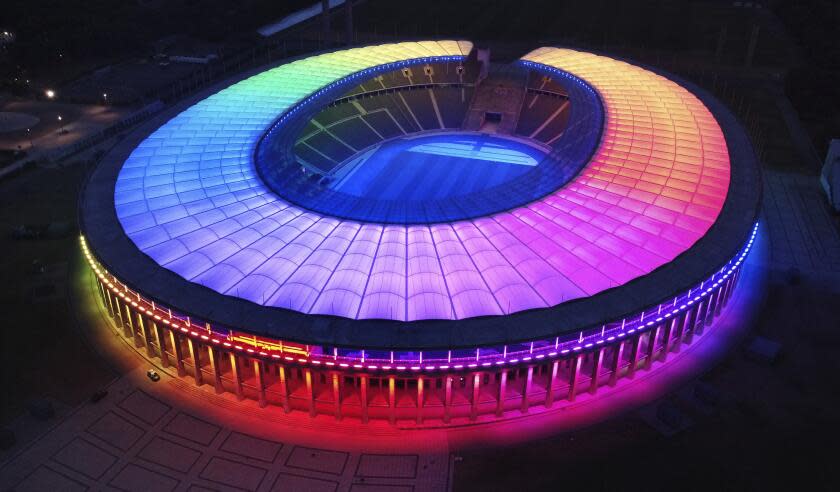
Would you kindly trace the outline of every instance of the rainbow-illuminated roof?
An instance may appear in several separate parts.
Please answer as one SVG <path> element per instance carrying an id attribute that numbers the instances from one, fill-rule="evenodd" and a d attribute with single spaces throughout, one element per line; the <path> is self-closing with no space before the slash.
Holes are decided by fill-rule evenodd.
<path id="1" fill-rule="evenodd" d="M 601 144 L 587 167 L 565 187 L 527 206 L 476 220 L 417 226 L 365 224 L 328 217 L 292 206 L 271 192 L 255 173 L 251 158 L 257 141 L 280 113 L 319 89 L 353 73 L 387 63 L 421 57 L 467 55 L 472 45 L 465 41 L 437 41 L 363 47 L 311 57 L 269 70 L 226 88 L 182 112 L 143 141 L 126 160 L 116 183 L 115 202 L 120 223 L 137 247 L 161 265 L 188 280 L 263 305 L 358 319 L 457 319 L 551 306 L 626 283 L 674 259 L 703 236 L 720 213 L 729 185 L 729 157 L 722 132 L 708 109 L 686 89 L 650 71 L 605 57 L 558 48 L 540 48 L 523 59 L 569 72 L 595 87 L 603 101 L 607 119 Z"/>

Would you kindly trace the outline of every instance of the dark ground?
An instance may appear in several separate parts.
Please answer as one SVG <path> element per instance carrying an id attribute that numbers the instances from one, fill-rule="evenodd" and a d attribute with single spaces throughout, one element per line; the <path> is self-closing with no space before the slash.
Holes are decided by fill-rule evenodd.
<path id="1" fill-rule="evenodd" d="M 748 360 L 739 348 L 710 373 L 701 378 L 721 391 L 722 403 L 710 416 L 683 406 L 682 410 L 695 422 L 692 427 L 668 439 L 632 414 L 562 437 L 516 448 L 463 453 L 455 474 L 455 490 L 545 490 L 559 487 L 580 490 L 789 490 L 836 490 L 840 484 L 840 471 L 834 464 L 834 445 L 840 435 L 836 425 L 840 396 L 835 379 L 840 366 L 837 356 L 840 336 L 837 331 L 837 306 L 840 299 L 840 287 L 835 285 L 832 293 L 817 281 L 806 278 L 798 285 L 792 285 L 780 275 L 771 275 L 768 297 L 755 332 L 783 343 L 783 358 L 772 367 Z"/>
<path id="2" fill-rule="evenodd" d="M 77 264 L 78 234 L 72 231 L 64 238 L 32 240 L 14 240 L 11 235 L 13 228 L 20 225 L 44 226 L 50 223 L 70 222 L 75 232 L 77 190 L 85 171 L 81 166 L 57 169 L 36 169 L 18 177 L 0 182 L 0 267 L 0 310 L 6 313 L 0 346 L 0 356 L 3 362 L 0 372 L 1 425 L 25 411 L 27 402 L 46 395 L 73 407 L 116 376 L 80 337 L 74 326 L 76 307 L 68 305 L 67 293 L 69 276 L 81 266 Z M 33 261 L 43 265 L 47 271 L 39 274 Z"/>

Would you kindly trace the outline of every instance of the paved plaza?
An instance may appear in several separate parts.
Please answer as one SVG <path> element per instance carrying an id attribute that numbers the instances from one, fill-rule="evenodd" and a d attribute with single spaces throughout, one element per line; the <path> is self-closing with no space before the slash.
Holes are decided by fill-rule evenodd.
<path id="1" fill-rule="evenodd" d="M 252 400 L 238 401 L 231 395 L 216 395 L 210 386 L 196 387 L 191 381 L 173 376 L 160 369 L 162 381 L 152 383 L 144 374 L 152 363 L 117 335 L 100 305 L 80 313 L 82 326 L 89 326 L 87 335 L 104 356 L 124 374 L 107 387 L 108 395 L 98 403 L 86 402 L 56 418 L 41 436 L 18 446 L 2 456 L 4 463 L 0 469 L 0 489 L 21 491 L 38 490 L 278 490 L 349 491 L 434 491 L 451 489 L 458 451 L 516 444 L 550 433 L 562 433 L 635 409 L 679 384 L 690 383 L 699 367 L 711 365 L 741 339 L 762 298 L 763 289 L 738 289 L 738 297 L 709 332 L 717 336 L 703 336 L 671 360 L 592 398 L 585 394 L 573 403 L 503 421 L 487 419 L 478 425 L 443 429 L 428 427 L 419 433 L 413 423 L 393 427 L 384 422 L 372 422 L 362 430 L 355 421 L 337 421 L 329 415 L 312 418 L 296 412 L 286 415 L 277 407 L 260 408 Z M 765 240 L 760 240 L 743 280 L 761 287 L 765 270 L 759 267 L 766 252 Z M 73 295 L 96 299 L 91 276 L 82 275 L 74 281 Z"/>

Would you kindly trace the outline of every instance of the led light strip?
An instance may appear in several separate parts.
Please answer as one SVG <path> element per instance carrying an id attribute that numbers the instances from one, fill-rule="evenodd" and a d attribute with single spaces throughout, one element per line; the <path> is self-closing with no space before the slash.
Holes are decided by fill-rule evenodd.
<path id="1" fill-rule="evenodd" d="M 376 360 L 376 364 L 365 363 L 363 359 L 339 362 L 326 355 L 309 354 L 302 357 L 300 353 L 290 355 L 281 351 L 268 351 L 251 348 L 219 336 L 205 322 L 203 327 L 194 323 L 188 318 L 184 319 L 172 314 L 171 310 L 146 299 L 132 290 L 100 266 L 88 248 L 84 236 L 79 238 L 86 260 L 102 286 L 131 306 L 135 310 L 201 343 L 210 343 L 270 360 L 281 360 L 288 363 L 372 371 L 416 371 L 457 370 L 521 365 L 544 359 L 561 358 L 569 354 L 584 353 L 621 340 L 630 335 L 649 331 L 687 310 L 723 286 L 725 281 L 737 273 L 753 246 L 759 226 L 756 222 L 745 246 L 723 269 L 701 284 L 703 288 L 685 293 L 686 301 L 652 320 L 644 321 L 644 317 L 630 325 L 623 323 L 624 327 L 618 333 L 602 336 L 585 343 L 572 342 L 570 347 L 557 350 L 544 349 L 539 353 L 505 356 L 497 360 L 432 364 L 424 364 L 418 360 L 411 361 L 401 360 L 396 363 Z"/>

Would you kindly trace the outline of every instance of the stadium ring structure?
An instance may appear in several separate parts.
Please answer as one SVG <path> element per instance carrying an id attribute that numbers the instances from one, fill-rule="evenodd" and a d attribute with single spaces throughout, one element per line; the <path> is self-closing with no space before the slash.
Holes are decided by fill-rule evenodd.
<path id="1" fill-rule="evenodd" d="M 481 79 L 474 47 L 467 41 L 427 41 L 367 46 L 313 55 L 245 76 L 200 101 L 187 101 L 129 135 L 104 158 L 86 183 L 80 204 L 81 246 L 96 277 L 104 305 L 128 340 L 180 375 L 271 407 L 346 418 L 450 424 L 499 418 L 576 397 L 660 363 L 704 332 L 731 298 L 756 231 L 761 179 L 750 141 L 732 113 L 702 89 L 649 68 L 597 54 L 552 47 L 537 48 L 514 63 L 528 78 L 526 93 L 534 96 L 518 115 L 521 140 L 538 140 L 545 157 L 538 165 L 505 183 L 429 201 L 384 200 L 345 193 L 328 185 L 361 148 L 395 134 L 462 128 Z M 557 114 L 566 114 L 555 135 L 543 133 Z M 390 104 L 405 103 L 403 116 Z"/>

